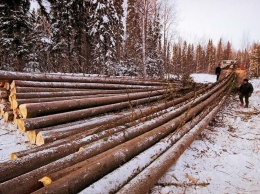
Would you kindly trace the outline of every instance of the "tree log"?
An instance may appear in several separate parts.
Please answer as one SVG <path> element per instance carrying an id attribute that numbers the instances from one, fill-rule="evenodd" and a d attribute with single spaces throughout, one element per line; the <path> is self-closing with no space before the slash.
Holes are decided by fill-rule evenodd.
<path id="1" fill-rule="evenodd" d="M 74 96 L 85 96 L 92 95 L 111 94 L 122 94 L 144 92 L 144 90 L 142 89 L 133 89 L 131 90 L 97 90 L 79 91 L 67 91 L 43 92 L 39 92 L 21 93 L 13 93 L 14 99 L 21 99 L 38 98 L 46 98 L 55 97 Z"/>
<path id="2" fill-rule="evenodd" d="M 41 88 L 35 87 L 20 87 L 18 86 L 13 88 L 9 91 L 13 94 L 14 93 L 20 93 L 37 92 L 54 92 L 71 91 L 89 91 L 88 89 L 84 89 L 70 88 L 45 88 L 39 87 Z"/>
<path id="3" fill-rule="evenodd" d="M 160 80 L 150 81 L 144 80 L 146 79 L 138 80 L 132 79 L 105 77 L 93 77 L 81 76 L 69 75 L 53 74 L 33 73 L 12 72 L 8 71 L 0 71 L 0 81 L 24 80 L 35 81 L 62 82 L 71 82 L 90 83 L 94 83 L 92 82 L 99 83 L 105 83 L 120 84 L 141 85 L 155 85 L 155 86 L 165 84 Z"/>
<path id="4" fill-rule="evenodd" d="M 83 148 L 94 155 L 98 154 L 112 148 L 120 143 L 124 142 L 144 133 L 150 130 L 160 126 L 163 128 L 168 128 L 164 126 L 166 125 L 169 129 L 169 124 L 171 128 L 173 126 L 175 127 L 180 125 L 181 124 L 180 120 L 177 119 L 178 123 L 177 121 L 174 125 L 172 123 L 163 125 L 163 123 L 166 123 L 187 110 L 193 105 L 191 104 L 199 104 L 196 102 L 191 102 L 178 109 L 168 113 L 160 117 L 156 118 L 151 121 L 144 123 L 140 126 L 130 128 L 126 130 L 121 134 L 116 134 L 113 136 L 109 136 L 113 139 L 111 141 L 109 138 L 105 141 L 98 141 L 84 147 Z M 82 168 L 82 167 L 86 165 L 86 164 L 83 160 L 83 162 L 76 165 L 54 173 L 45 177 L 41 180 L 44 181 L 52 182 L 70 173 L 76 169 Z M 215 94 L 210 97 L 210 99 L 206 100 L 208 104 L 216 98 L 220 94 L 227 88 L 225 87 L 219 91 Z M 186 121 L 192 118 L 192 115 L 187 116 L 187 118 L 185 114 L 183 116 L 179 116 L 182 118 L 182 121 Z M 200 107 L 200 109 L 196 110 L 196 109 L 192 111 L 196 112 L 191 114 L 195 115 L 199 112 L 196 111 L 200 111 L 205 107 Z M 203 99 L 198 100 L 201 101 L 205 99 L 201 98 Z M 208 105 L 205 102 L 204 105 Z M 43 183 L 46 184 L 48 183 Z"/>
<path id="5" fill-rule="evenodd" d="M 3 98 L 8 99 L 9 93 L 6 91 L 0 91 L 0 98 Z"/>
<path id="6" fill-rule="evenodd" d="M 39 152 L 35 154 L 33 154 L 33 157 L 29 155 L 20 159 L 16 159 L 19 161 L 13 160 L 17 162 L 14 162 L 10 161 L 8 165 L 3 165 L 3 168 L 1 168 L 1 172 L 4 176 L 3 177 L 8 179 L 9 176 L 9 178 L 13 176 L 14 177 L 25 172 L 27 172 L 33 169 L 50 162 L 60 157 L 64 157 L 66 155 L 65 151 L 69 153 L 69 150 L 73 150 L 73 148 L 68 149 L 68 147 L 65 149 L 61 147 L 65 145 L 60 145 L 59 148 L 63 151 L 55 151 L 51 150 L 47 155 L 47 150 L 43 150 L 43 152 Z M 218 92 L 205 101 L 193 111 L 198 111 L 202 109 L 209 101 L 210 100 L 212 100 L 217 97 L 220 93 Z M 39 158 L 43 158 L 43 154 L 49 158 L 45 160 L 40 162 L 37 156 L 38 153 Z M 185 118 L 189 118 L 188 116 L 192 117 L 191 113 L 186 115 L 185 116 L 184 114 Z M 26 163 L 28 165 L 22 165 L 22 163 Z M 226 89 L 224 88 L 220 91 L 221 92 Z M 10 171 L 11 169 L 12 173 L 10 175 Z M 59 149 L 56 146 L 55 149 Z M 21 165 L 16 165 L 19 163 Z M 68 144 L 71 146 L 71 143 Z M 77 143 L 80 141 L 76 141 Z"/>
<path id="7" fill-rule="evenodd" d="M 8 181 L 4 183 L 6 185 L 2 187 L 0 187 L 3 191 L 8 191 L 8 187 L 10 190 L 11 186 L 13 190 L 14 189 L 13 185 L 15 185 L 12 183 L 16 182 L 16 184 L 21 184 L 20 186 L 26 186 L 24 187 L 27 188 L 27 184 L 22 184 L 23 181 L 24 182 L 27 180 L 25 175 L 20 176 L 24 178 L 15 178 L 15 180 L 13 181 L 10 180 L 10 182 Z M 21 166 L 21 163 L 19 162 L 14 166 L 18 167 L 16 166 Z M 41 173 L 38 172 L 40 171 L 36 171 L 39 173 L 35 173 L 34 175 L 40 174 L 45 175 Z M 35 180 L 33 176 L 28 176 L 33 180 Z M 61 165 L 53 165 L 56 167 L 61 167 Z M 54 146 L 56 142 L 51 146 Z M 32 188 L 30 185 L 29 189 Z M 18 188 L 19 187 L 15 187 L 17 190 Z M 24 192 L 25 190 L 20 190 L 22 191 Z M 24 163 L 27 164 L 27 161 Z M 22 166 L 26 166 L 28 165 L 24 165 Z M 31 161 L 30 158 L 29 161 Z M 33 174 L 29 174 L 32 175 L 33 175 Z M 29 183 L 31 182 L 30 180 Z M 28 193 L 28 190 L 26 190 L 27 191 Z M 13 169 L 12 167 L 11 169 Z M 15 172 L 17 172 L 16 170 Z M 20 187 L 19 188 L 20 189 Z"/>
<path id="8" fill-rule="evenodd" d="M 225 100 L 221 100 L 223 101 L 207 115 L 197 126 L 192 129 L 181 139 L 173 146 L 163 154 L 154 162 L 138 175 L 122 188 L 116 193 L 121 194 L 126 194 L 124 193 L 133 194 L 139 194 L 148 193 L 149 191 L 154 185 L 167 171 L 178 159 L 181 155 L 191 144 L 199 135 L 205 128 L 208 124 L 215 116 Z"/>
<path id="9" fill-rule="evenodd" d="M 118 146 L 100 154 L 74 166 L 73 172 L 66 176 L 41 189 L 37 190 L 34 194 L 41 193 L 76 193 L 80 191 L 91 184 L 98 179 L 117 168 L 124 163 L 129 160 L 136 155 L 145 150 L 157 142 L 162 138 L 166 137 L 170 133 L 174 131 L 179 125 L 181 123 L 190 119 L 201 111 L 218 96 L 224 91 L 221 90 L 200 104 L 195 107 L 191 109 L 185 114 L 167 123 L 167 127 L 164 125 L 124 143 Z"/>
<path id="10" fill-rule="evenodd" d="M 52 114 L 62 112 L 70 111 L 74 110 L 87 108 L 97 106 L 122 102 L 144 98 L 149 97 L 160 95 L 164 93 L 166 91 L 162 90 L 158 90 L 160 91 L 142 92 L 138 93 L 128 94 L 119 95 L 111 97 L 89 98 L 85 99 L 85 98 L 81 99 L 67 100 L 62 101 L 46 102 L 41 103 L 25 104 L 20 105 L 19 108 L 23 118 L 33 118 L 31 117 L 46 115 L 51 113 Z"/>
<path id="11" fill-rule="evenodd" d="M 112 119 L 109 121 L 112 125 L 113 124 L 117 123 L 119 125 L 124 123 L 129 122 L 129 119 L 133 120 L 148 116 L 154 113 L 170 107 L 185 101 L 189 99 L 195 95 L 195 93 L 199 94 L 211 88 L 213 86 L 208 86 L 208 87 L 201 89 L 200 90 L 196 92 L 192 92 L 186 95 L 181 98 L 178 98 L 171 101 L 168 101 L 160 103 L 154 106 L 147 106 L 149 107 L 134 109 L 129 111 L 119 116 L 121 117 L 114 119 L 116 120 Z M 60 144 L 63 144 L 65 142 L 62 140 L 51 143 L 35 148 L 28 150 L 23 151 L 16 153 L 14 153 L 15 157 L 14 158 L 20 157 L 46 149 L 56 146 Z M 54 134 L 58 134 L 60 130 L 62 135 L 62 133 L 66 134 L 70 133 L 70 130 L 74 130 L 78 130 L 77 129 L 76 123 L 75 125 L 75 129 L 72 127 L 72 128 L 67 131 L 63 128 L 66 128 L 74 125 L 73 123 L 67 123 L 69 124 L 64 124 L 56 127 L 59 130 L 55 131 L 56 126 L 53 128 Z M 73 141 L 68 139 L 67 139 L 66 141 Z M 52 127 L 48 128 L 46 129 L 48 130 Z M 105 129 L 104 125 L 102 128 Z M 81 124 L 83 123 L 79 123 L 77 124 Z M 62 116 L 60 119 L 63 118 Z"/>
<path id="12" fill-rule="evenodd" d="M 78 96 L 69 96 L 61 97 L 43 98 L 38 98 L 20 99 L 16 99 L 12 97 L 10 97 L 11 107 L 14 109 L 18 108 L 21 104 L 27 104 L 43 102 L 49 102 L 58 101 L 71 100 L 87 98 L 100 97 L 107 97 L 117 95 L 115 94 L 98 94 L 100 95 L 96 95 Z"/>
<path id="13" fill-rule="evenodd" d="M 107 120 L 102 123 L 99 119 L 92 123 L 85 123 L 78 125 L 71 125 L 68 127 L 58 127 L 54 129 L 49 130 L 49 128 L 36 130 L 35 129 L 36 133 L 38 132 L 36 139 L 36 145 L 40 146 L 41 145 L 52 142 L 56 140 L 68 137 L 75 134 L 83 132 L 87 130 L 91 129 L 90 124 L 94 126 L 101 126 L 101 129 L 103 125 L 111 122 L 115 122 L 117 119 L 122 118 L 125 116 L 127 117 L 131 117 L 134 111 L 135 110 L 130 110 L 129 113 L 122 114 L 119 118 L 111 118 Z M 139 100 L 133 101 L 132 100 L 130 108 L 131 107 L 142 104 L 158 100 L 158 97 L 153 97 L 151 98 L 146 98 Z M 126 102 L 124 103 L 120 103 L 112 105 L 112 108 L 117 108 L 117 110 L 121 108 L 124 108 L 130 105 L 128 104 L 130 103 Z M 144 113 L 142 116 L 145 115 Z"/>
<path id="14" fill-rule="evenodd" d="M 3 114 L 4 120 L 5 122 L 12 121 L 14 120 L 14 116 L 13 111 L 8 111 L 4 112 L 4 116 Z"/>
<path id="15" fill-rule="evenodd" d="M 45 116 L 34 118 L 24 119 L 20 119 L 18 122 L 18 126 L 21 131 L 25 131 L 38 129 L 41 128 L 70 122 L 82 119 L 104 113 L 119 110 L 133 105 L 137 105 L 141 103 L 146 103 L 152 100 L 152 101 L 162 99 L 162 96 L 155 96 L 155 97 L 140 99 L 129 102 L 124 102 L 113 104 L 106 105 L 98 107 L 91 108 L 74 111 Z"/>
<path id="16" fill-rule="evenodd" d="M 36 82 L 30 81 L 13 80 L 11 84 L 11 88 L 13 88 L 17 86 L 28 87 L 38 87 L 57 88 L 70 88 L 89 89 L 107 89 L 111 90 L 126 89 L 149 89 L 154 90 L 161 89 L 164 87 L 162 86 L 157 86 L 133 85 L 129 85 L 117 84 L 97 83 L 84 83 L 64 82 L 40 82 L 34 81 Z"/>
<path id="17" fill-rule="evenodd" d="M 125 164 L 121 166 L 117 169 L 103 177 L 99 180 L 83 190 L 79 194 L 97 193 L 105 191 L 107 193 L 115 193 L 129 181 L 140 173 L 155 160 L 160 156 L 180 139 L 204 118 L 214 107 L 218 101 L 218 99 L 214 104 L 214 105 L 208 108 L 183 126 L 179 127 L 176 131 L 170 134 L 159 142 L 153 146 L 143 152 Z M 111 181 L 117 184 L 109 184 L 108 181 Z M 124 174 L 124 176 L 120 175 Z M 51 181 L 51 179 L 48 180 Z"/>

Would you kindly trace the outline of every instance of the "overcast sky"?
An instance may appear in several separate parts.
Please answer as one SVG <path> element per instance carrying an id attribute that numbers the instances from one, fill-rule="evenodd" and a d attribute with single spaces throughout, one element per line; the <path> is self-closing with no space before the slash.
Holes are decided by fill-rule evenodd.
<path id="1" fill-rule="evenodd" d="M 178 29 L 181 36 L 184 36 L 185 40 L 196 43 L 196 41 L 200 40 L 205 40 L 209 38 L 213 39 L 214 44 L 218 44 L 217 43 L 221 37 L 225 40 L 229 40 L 232 44 L 235 49 L 240 49 L 244 46 L 243 42 L 249 42 L 247 41 L 242 41 L 248 39 L 252 42 L 260 42 L 260 0 L 177 0 Z"/>

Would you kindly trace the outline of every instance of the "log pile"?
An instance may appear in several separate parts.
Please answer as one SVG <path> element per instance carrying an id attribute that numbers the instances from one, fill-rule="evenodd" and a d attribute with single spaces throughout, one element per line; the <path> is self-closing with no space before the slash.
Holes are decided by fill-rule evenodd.
<path id="1" fill-rule="evenodd" d="M 152 183 L 146 182 L 147 188 L 141 183 L 139 188 L 144 190 L 132 190 L 131 188 L 135 181 L 134 177 L 142 177 L 141 172 L 154 162 L 164 160 L 162 173 L 184 151 L 188 144 L 192 142 L 203 128 L 213 117 L 223 102 L 234 76 L 231 74 L 219 82 L 191 90 L 186 88 L 180 88 L 180 82 L 169 83 L 158 80 L 143 80 L 119 78 L 74 76 L 58 74 L 31 74 L 0 71 L 0 83 L 9 83 L 9 88 L 4 88 L 8 94 L 6 98 L 10 101 L 1 104 L 1 113 L 8 115 L 6 120 L 12 120 L 12 116 L 8 112 L 13 112 L 13 120 L 17 125 L 20 131 L 27 132 L 31 143 L 40 146 L 30 149 L 11 154 L 12 160 L 2 163 L 0 169 L 0 193 L 79 193 L 95 193 L 94 189 L 101 181 L 111 180 L 103 177 L 114 177 L 113 173 L 125 168 L 128 161 L 135 163 L 137 156 L 149 154 L 149 150 L 157 149 L 159 154 L 153 153 L 149 162 L 143 166 L 135 165 L 135 170 L 131 171 L 129 175 L 122 178 L 120 185 L 114 185 L 111 189 L 103 188 L 109 193 L 136 193 L 140 191 L 148 191 L 161 175 L 154 167 L 149 167 L 157 173 L 151 177 Z M 180 139 L 188 134 L 190 134 L 186 146 Z M 170 148 L 174 145 L 179 149 L 175 157 Z M 170 154 L 174 159 L 161 160 L 160 155 L 167 158 Z M 166 144 L 164 148 L 160 147 L 162 141 Z"/>

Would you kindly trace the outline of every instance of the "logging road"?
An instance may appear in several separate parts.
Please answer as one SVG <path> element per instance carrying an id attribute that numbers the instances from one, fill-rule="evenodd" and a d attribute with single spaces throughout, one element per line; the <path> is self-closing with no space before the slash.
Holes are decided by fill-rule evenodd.
<path id="1" fill-rule="evenodd" d="M 24 123 L 31 119 L 39 121 L 50 122 L 50 118 L 56 115 L 68 114 L 71 110 L 72 115 L 81 115 L 76 111 L 87 111 L 93 118 L 88 119 L 86 115 L 66 122 L 56 121 L 55 125 L 49 123 L 48 125 L 27 130 L 33 131 L 37 135 L 35 142 L 42 140 L 44 145 L 23 151 L 19 151 L 12 154 L 14 160 L 5 161 L 1 163 L 0 193 L 77 193 L 81 191 L 85 193 L 95 193 L 94 189 L 100 189 L 98 181 L 110 180 L 109 176 L 116 177 L 117 171 L 126 175 L 114 180 L 110 187 L 102 190 L 106 193 L 139 193 L 148 192 L 158 180 L 174 163 L 185 150 L 214 117 L 225 100 L 226 94 L 232 82 L 232 76 L 228 76 L 222 82 L 197 87 L 193 93 L 189 88 L 180 89 L 180 83 L 163 83 L 162 81 L 150 80 L 145 81 L 143 85 L 138 81 L 117 81 L 111 78 L 108 85 L 103 88 L 116 88 L 115 84 L 124 83 L 130 94 L 116 102 L 118 95 L 111 101 L 108 95 L 108 102 L 87 107 L 73 106 L 72 110 L 62 109 L 58 112 L 53 114 L 47 111 L 48 106 L 40 106 L 43 111 L 39 116 L 35 115 L 30 118 L 24 118 L 23 114 L 16 114 L 20 111 L 24 111 L 25 107 L 35 107 L 34 104 L 23 104 L 22 109 L 16 110 L 14 121 L 20 128 L 26 127 Z M 23 80 L 37 81 L 37 76 L 42 80 L 54 82 L 53 75 L 33 75 L 33 80 L 28 79 L 28 74 L 23 79 L 23 74 L 18 75 Z M 158 92 L 154 95 L 150 92 L 136 92 L 141 88 L 149 89 L 153 86 Z M 5 81 L 13 78 L 14 74 L 10 75 L 5 72 Z M 30 110 L 35 112 L 35 108 L 25 109 L 31 116 Z M 11 84 L 9 90 L 13 90 L 16 84 Z M 99 79 L 94 79 L 103 84 L 107 82 Z M 45 143 L 43 133 L 50 142 Z M 76 103 L 66 100 L 64 102 L 74 104 Z M 42 88 L 51 87 L 50 83 Z M 98 187 L 93 186 L 97 180 Z M 96 99 L 107 99 L 102 96 Z M 61 137 L 61 132 L 67 135 Z M 97 116 L 103 112 L 104 116 Z M 78 77 L 77 82 L 83 79 Z M 166 92 L 160 94 L 162 89 Z M 13 99 L 9 98 L 11 105 Z M 64 81 L 68 81 L 68 75 Z M 58 87 L 54 83 L 52 87 Z M 79 101 L 85 103 L 85 99 Z M 31 138 L 30 142 L 35 143 Z M 121 89 L 125 87 L 120 85 Z"/>

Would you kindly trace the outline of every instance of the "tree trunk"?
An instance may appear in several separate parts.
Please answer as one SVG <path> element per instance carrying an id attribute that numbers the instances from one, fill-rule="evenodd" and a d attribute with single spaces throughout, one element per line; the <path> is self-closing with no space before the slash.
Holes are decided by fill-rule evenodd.
<path id="1" fill-rule="evenodd" d="M 87 108 L 97 106 L 128 101 L 133 100 L 160 95 L 164 93 L 166 91 L 162 90 L 159 90 L 161 91 L 144 92 L 129 94 L 120 95 L 111 97 L 90 98 L 67 100 L 61 101 L 47 102 L 28 104 L 23 104 L 19 106 L 20 111 L 24 119 L 25 118 L 30 118 L 38 116 L 52 114 L 61 112 L 72 111 L 74 110 Z"/>
<path id="2" fill-rule="evenodd" d="M 11 88 L 13 88 L 17 86 L 28 87 L 38 87 L 57 88 L 69 88 L 88 89 L 107 89 L 111 90 L 124 89 L 149 89 L 153 90 L 162 89 L 163 87 L 164 86 L 137 85 L 116 84 L 100 83 L 87 83 L 67 82 L 47 82 L 33 81 L 29 81 L 13 80 L 11 84 Z"/>
<path id="3" fill-rule="evenodd" d="M 217 102 L 215 104 L 201 113 L 183 126 L 180 126 L 177 131 L 170 134 L 155 145 L 151 147 L 132 159 L 132 160 L 121 166 L 119 168 L 103 177 L 99 180 L 83 190 L 80 194 L 92 193 L 96 193 L 99 191 L 106 191 L 106 193 L 116 193 L 119 189 L 125 185 L 132 179 L 135 177 L 151 164 L 178 141 L 195 126 L 200 122 L 202 118 L 203 118 L 209 114 L 210 110 L 216 106 Z M 116 182 L 116 184 L 109 184 L 108 181 Z M 119 176 L 123 174 L 125 176 Z M 160 163 L 163 164 L 165 163 Z"/>
<path id="4" fill-rule="evenodd" d="M 56 92 L 73 91 L 89 91 L 91 90 L 85 89 L 69 88 L 45 88 L 39 87 L 41 88 L 35 87 L 21 87 L 17 86 L 17 87 L 11 89 L 11 94 L 16 93 L 21 93 L 38 92 Z"/>
<path id="5" fill-rule="evenodd" d="M 4 117 L 4 121 L 6 122 L 15 120 L 14 119 L 14 116 L 13 111 L 6 111 L 3 116 Z"/>
<path id="6" fill-rule="evenodd" d="M 212 86 L 212 85 L 209 86 L 199 90 L 196 92 L 192 92 L 186 95 L 181 98 L 178 98 L 171 101 L 167 101 L 163 102 L 151 107 L 149 106 L 145 108 L 131 110 L 125 113 L 119 118 L 114 120 L 112 119 L 110 120 L 111 124 L 122 124 L 126 122 L 128 122 L 129 118 L 132 120 L 138 119 L 149 115 L 161 110 L 166 109 L 170 107 L 185 101 L 191 98 L 195 95 L 195 93 L 199 95 L 200 94 L 213 87 Z M 62 141 L 56 141 L 57 142 L 50 143 L 40 147 L 35 148 L 28 150 L 22 151 L 18 153 L 13 154 L 18 156 L 16 157 L 22 157 L 31 153 L 33 153 L 46 149 L 50 148 L 50 147 L 59 145 L 59 143 L 60 142 L 60 144 L 65 143 Z M 83 123 L 85 121 L 79 121 L 79 123 L 73 122 L 75 123 L 70 123 L 57 126 L 57 131 L 61 130 L 63 134 L 69 133 L 71 129 L 72 131 L 74 130 L 73 126 L 70 130 L 70 126 L 76 125 L 79 124 L 79 125 Z M 59 134 L 55 131 L 56 127 L 52 127 L 46 128 L 46 131 L 52 128 L 54 134 Z M 75 130 L 77 130 L 77 126 L 75 126 Z M 48 132 L 52 133 L 51 131 Z"/>
<path id="7" fill-rule="evenodd" d="M 20 119 L 18 122 L 18 126 L 21 131 L 24 131 L 33 130 L 54 125 L 56 125 L 66 123 L 77 120 L 100 114 L 118 110 L 128 107 L 128 106 L 137 105 L 143 101 L 147 101 L 147 98 L 143 99 L 140 99 L 133 102 L 125 102 L 107 105 L 91 108 L 73 111 L 56 114 L 45 116 L 34 118 L 24 119 Z M 152 98 L 152 102 L 156 97 L 158 99 L 156 100 L 162 99 L 162 96 L 157 96 L 155 97 L 148 98 L 149 101 Z"/>
<path id="8" fill-rule="evenodd" d="M 154 162 L 138 175 L 135 177 L 127 184 L 116 193 L 121 194 L 126 194 L 124 193 L 133 194 L 139 194 L 148 193 L 149 191 L 154 185 L 167 171 L 178 159 L 181 155 L 191 144 L 199 135 L 206 127 L 208 124 L 215 116 L 225 100 L 222 100 L 219 105 L 210 112 L 197 126 L 192 129 L 182 138 L 169 149 L 164 153 Z"/>
<path id="9" fill-rule="evenodd" d="M 20 99 L 39 98 L 46 98 L 55 97 L 74 96 L 85 96 L 92 95 L 111 94 L 126 94 L 131 93 L 146 92 L 142 89 L 135 89 L 133 90 L 97 90 L 79 91 L 64 91 L 58 92 L 60 91 L 48 92 L 34 92 L 18 93 L 14 93 L 10 94 L 13 95 L 15 99 Z"/>
<path id="10" fill-rule="evenodd" d="M 53 74 L 32 73 L 13 72 L 7 71 L 1 71 L 0 69 L 0 81 L 24 80 L 31 81 L 37 81 L 46 82 L 44 81 L 51 82 L 70 82 L 91 83 L 103 83 L 120 84 L 141 85 L 152 85 L 156 86 L 165 84 L 160 80 L 150 81 L 121 78 L 103 77 L 93 77 L 69 75 Z"/>
<path id="11" fill-rule="evenodd" d="M 16 109 L 22 104 L 38 103 L 41 102 L 49 102 L 58 101 L 71 100 L 87 98 L 93 98 L 93 96 L 91 95 L 87 96 L 75 96 L 61 97 L 45 98 L 38 98 L 22 99 L 16 99 L 11 97 L 10 100 L 12 109 Z M 111 96 L 115 94 L 110 94 L 104 95 L 106 94 L 103 94 L 99 95 L 95 95 L 95 97 L 99 97 L 110 96 Z"/>
<path id="12" fill-rule="evenodd" d="M 118 146 L 89 159 L 72 167 L 73 172 L 64 177 L 41 189 L 33 193 L 35 194 L 44 192 L 46 193 L 50 192 L 57 193 L 76 193 L 80 191 L 108 173 L 112 171 L 135 156 L 136 155 L 145 150 L 157 142 L 162 138 L 166 137 L 169 133 L 173 132 L 181 123 L 190 119 L 201 111 L 218 96 L 222 93 L 224 89 L 222 89 L 200 104 L 193 108 L 192 108 L 186 113 L 164 125 L 157 128 L 151 131 L 137 137 Z"/>

